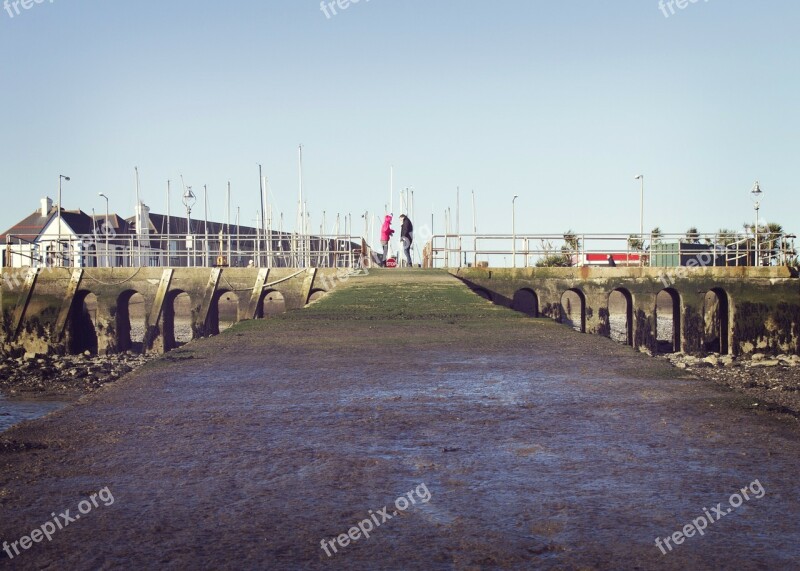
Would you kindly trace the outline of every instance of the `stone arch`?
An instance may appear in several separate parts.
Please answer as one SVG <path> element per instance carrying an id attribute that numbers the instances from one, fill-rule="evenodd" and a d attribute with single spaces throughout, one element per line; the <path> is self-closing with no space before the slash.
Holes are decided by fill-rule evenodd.
<path id="1" fill-rule="evenodd" d="M 539 316 L 539 300 L 535 291 L 530 288 L 523 288 L 516 291 L 513 297 L 511 307 L 514 310 L 534 318 Z"/>
<path id="2" fill-rule="evenodd" d="M 96 356 L 98 352 L 97 318 L 98 300 L 95 294 L 87 290 L 79 290 L 75 295 L 71 305 L 67 323 L 67 349 L 70 354 L 80 354 L 87 351 Z"/>
<path id="3" fill-rule="evenodd" d="M 180 289 L 169 291 L 165 298 L 162 319 L 162 327 L 164 342 L 164 347 L 167 351 L 179 347 L 192 340 L 194 336 L 192 313 L 192 300 L 188 293 Z"/>
<path id="4" fill-rule="evenodd" d="M 730 321 L 730 297 L 723 288 L 714 288 L 705 293 L 703 308 L 703 317 L 704 329 L 703 342 L 705 351 L 719 353 L 723 355 L 729 354 L 731 345 L 730 340 L 731 334 Z"/>
<path id="5" fill-rule="evenodd" d="M 118 296 L 116 304 L 116 343 L 119 351 L 126 351 L 130 350 L 140 353 L 144 352 L 144 342 L 147 325 L 145 298 L 135 290 L 126 290 Z"/>
<path id="6" fill-rule="evenodd" d="M 262 295 L 258 305 L 257 314 L 257 318 L 261 319 L 265 318 L 286 312 L 286 301 L 282 293 L 277 290 L 267 290 Z"/>
<path id="7" fill-rule="evenodd" d="M 631 346 L 633 345 L 633 297 L 629 290 L 622 288 L 616 288 L 608 295 L 608 333 L 610 338 L 615 341 Z"/>
<path id="8" fill-rule="evenodd" d="M 578 288 L 572 288 L 565 291 L 561 296 L 560 309 L 560 322 L 569 326 L 577 331 L 584 333 L 586 332 L 586 297 L 582 290 Z"/>
<path id="9" fill-rule="evenodd" d="M 666 288 L 657 293 L 655 310 L 656 320 L 656 347 L 658 353 L 676 353 L 682 351 L 681 324 L 681 298 L 679 292 L 672 288 Z"/>
<path id="10" fill-rule="evenodd" d="M 216 335 L 223 331 L 227 330 L 239 321 L 239 296 L 234 292 L 227 290 L 220 290 L 215 295 L 209 310 L 207 325 L 210 335 Z"/>

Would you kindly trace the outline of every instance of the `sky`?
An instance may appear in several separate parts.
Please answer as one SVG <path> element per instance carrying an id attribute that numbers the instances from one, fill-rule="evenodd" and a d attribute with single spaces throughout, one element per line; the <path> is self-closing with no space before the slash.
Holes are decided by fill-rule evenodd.
<path id="1" fill-rule="evenodd" d="M 112 211 L 132 217 L 135 203 L 134 167 L 139 167 L 141 198 L 155 212 L 165 212 L 167 180 L 171 180 L 171 214 L 181 215 L 181 177 L 201 196 L 192 217 L 202 216 L 202 187 L 207 184 L 211 219 L 225 221 L 225 187 L 231 182 L 233 220 L 240 207 L 242 224 L 255 224 L 259 203 L 259 163 L 268 179 L 274 217 L 285 216 L 284 229 L 294 229 L 298 197 L 298 145 L 303 144 L 305 194 L 314 229 L 325 211 L 329 230 L 337 214 L 352 215 L 355 235 L 363 229 L 361 214 L 382 215 L 390 200 L 390 168 L 393 164 L 395 190 L 414 187 L 414 223 L 443 232 L 445 210 L 451 208 L 451 229 L 456 230 L 457 191 L 460 187 L 459 230 L 472 232 L 474 190 L 478 233 L 511 233 L 512 197 L 516 194 L 517 233 L 631 233 L 640 230 L 640 187 L 635 175 L 645 174 L 645 228 L 679 233 L 694 225 L 704 232 L 740 227 L 755 217 L 749 193 L 757 179 L 764 193 L 761 215 L 796 233 L 800 199 L 795 172 L 800 149 L 799 3 L 794 0 L 703 0 L 660 8 L 658 0 L 492 0 L 369 0 L 322 7 L 318 0 L 158 1 L 45 0 L 25 7 L 10 0 L 0 11 L 0 144 L 0 225 L 4 230 L 36 209 L 42 196 L 56 198 L 60 173 L 72 177 L 63 187 L 63 207 L 104 213 L 107 193 Z M 400 214 L 399 196 L 395 193 L 393 213 Z"/>

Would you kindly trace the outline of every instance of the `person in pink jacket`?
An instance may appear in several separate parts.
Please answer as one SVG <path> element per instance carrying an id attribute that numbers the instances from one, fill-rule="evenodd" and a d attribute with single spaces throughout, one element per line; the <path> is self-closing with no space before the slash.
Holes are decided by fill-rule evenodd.
<path id="1" fill-rule="evenodd" d="M 381 229 L 381 233 L 380 237 L 383 250 L 383 257 L 381 263 L 382 267 L 385 267 L 388 254 L 389 241 L 394 233 L 394 229 L 391 229 L 392 215 L 386 215 Z"/>

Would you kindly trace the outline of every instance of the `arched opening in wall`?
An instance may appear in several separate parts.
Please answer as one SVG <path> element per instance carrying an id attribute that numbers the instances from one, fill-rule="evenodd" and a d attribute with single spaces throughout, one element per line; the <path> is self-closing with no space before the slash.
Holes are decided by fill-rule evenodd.
<path id="1" fill-rule="evenodd" d="M 311 303 L 322 299 L 328 293 L 325 290 L 319 289 L 312 290 L 307 303 Z"/>
<path id="2" fill-rule="evenodd" d="M 215 297 L 215 301 L 210 308 L 208 320 L 209 331 L 213 336 L 228 329 L 238 322 L 239 318 L 239 299 L 236 293 L 228 291 L 221 291 Z"/>
<path id="3" fill-rule="evenodd" d="M 179 347 L 193 340 L 192 317 L 191 311 L 192 303 L 190 296 L 186 293 L 179 290 L 169 292 L 165 300 L 162 321 L 162 327 L 165 349 L 170 350 L 174 348 Z"/>
<path id="4" fill-rule="evenodd" d="M 122 293 L 119 297 L 117 303 L 116 323 L 117 337 L 117 346 L 120 351 L 133 351 L 139 353 L 144 353 L 144 341 L 146 330 L 146 310 L 144 297 L 136 291 L 131 290 Z"/>
<path id="5" fill-rule="evenodd" d="M 538 297 L 532 289 L 525 288 L 517 291 L 514 295 L 511 306 L 512 309 L 531 317 L 539 317 L 539 310 Z"/>
<path id="6" fill-rule="evenodd" d="M 73 300 L 68 319 L 67 330 L 67 346 L 70 354 L 79 354 L 89 351 L 92 355 L 96 355 L 98 351 L 98 341 L 96 329 L 98 304 L 96 295 L 84 290 L 77 292 Z"/>
<path id="7" fill-rule="evenodd" d="M 561 300 L 561 323 L 569 326 L 575 330 L 581 332 L 586 332 L 586 311 L 585 296 L 581 290 L 577 289 L 571 289 L 563 293 Z"/>
<path id="8" fill-rule="evenodd" d="M 704 347 L 706 351 L 727 355 L 729 351 L 730 321 L 729 310 L 729 298 L 726 292 L 718 287 L 707 292 L 704 299 Z"/>
<path id="9" fill-rule="evenodd" d="M 675 353 L 681 351 L 681 302 L 679 293 L 675 289 L 668 288 L 659 292 L 656 298 L 656 307 L 657 351 L 660 353 Z"/>
<path id="10" fill-rule="evenodd" d="M 286 312 L 286 305 L 284 297 L 281 293 L 275 290 L 269 290 L 263 294 L 261 303 L 259 305 L 258 318 L 266 318 Z"/>
<path id="11" fill-rule="evenodd" d="M 633 345 L 633 305 L 632 296 L 630 292 L 623 288 L 619 288 L 611 292 L 608 299 L 609 327 L 609 335 L 612 340 L 628 345 Z"/>

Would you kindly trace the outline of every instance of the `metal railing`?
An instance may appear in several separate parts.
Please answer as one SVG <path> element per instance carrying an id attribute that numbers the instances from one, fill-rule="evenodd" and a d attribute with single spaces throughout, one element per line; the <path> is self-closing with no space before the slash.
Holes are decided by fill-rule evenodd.
<path id="1" fill-rule="evenodd" d="M 128 236 L 116 235 L 107 237 L 93 234 L 64 238 L 60 241 L 46 237 L 35 242 L 14 236 L 7 236 L 2 265 L 8 267 L 247 267 L 329 267 L 352 268 L 357 266 L 363 245 L 361 238 L 347 235 L 320 236 L 316 235 L 276 234 L 270 239 L 236 234 Z"/>
<path id="2" fill-rule="evenodd" d="M 689 237 L 685 234 L 661 234 L 642 237 L 630 234 L 580 234 L 558 235 L 457 234 L 434 235 L 424 248 L 424 263 L 425 267 L 444 268 L 483 266 L 500 267 L 573 266 L 610 266 L 608 255 L 612 256 L 615 266 L 671 267 L 676 266 L 773 266 L 796 265 L 795 235 L 784 233 L 766 233 L 758 235 L 758 247 L 754 234 L 698 234 Z"/>

